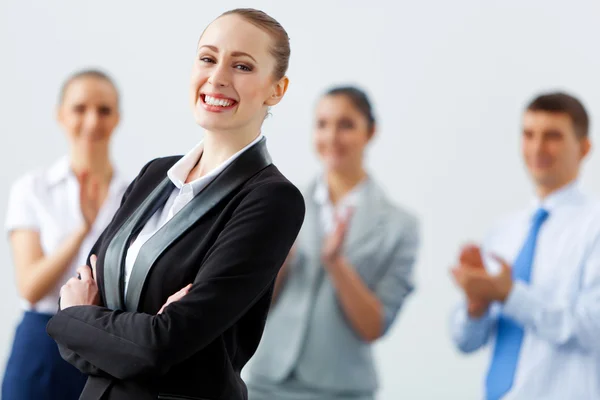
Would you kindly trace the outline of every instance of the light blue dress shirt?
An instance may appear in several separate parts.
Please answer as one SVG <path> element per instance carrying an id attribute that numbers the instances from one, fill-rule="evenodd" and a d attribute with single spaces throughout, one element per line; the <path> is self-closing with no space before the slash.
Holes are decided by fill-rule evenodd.
<path id="1" fill-rule="evenodd" d="M 600 203 L 583 195 L 577 184 L 573 183 L 540 201 L 536 199 L 530 208 L 502 219 L 484 241 L 483 248 L 487 270 L 495 274 L 501 267 L 488 256 L 494 253 L 512 263 L 518 254 L 529 230 L 532 216 L 536 209 L 543 207 L 551 214 L 539 233 L 536 253 L 529 284 L 517 281 L 504 304 L 493 304 L 487 314 L 476 320 L 469 317 L 464 303 L 457 308 L 452 319 L 452 338 L 462 352 L 472 352 L 486 345 L 494 346 L 498 316 L 501 312 L 523 326 L 525 331 L 513 386 L 503 399 L 508 400 L 585 400 L 600 399 Z"/>

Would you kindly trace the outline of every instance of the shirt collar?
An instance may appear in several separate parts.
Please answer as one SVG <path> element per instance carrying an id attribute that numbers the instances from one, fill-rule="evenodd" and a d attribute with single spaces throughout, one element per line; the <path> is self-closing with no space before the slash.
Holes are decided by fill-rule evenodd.
<path id="1" fill-rule="evenodd" d="M 559 189 L 542 199 L 537 197 L 532 200 L 532 205 L 535 209 L 542 208 L 549 212 L 551 212 L 557 208 L 575 201 L 581 197 L 582 193 L 580 187 L 579 182 L 576 180 Z"/>
<path id="2" fill-rule="evenodd" d="M 50 186 L 53 186 L 59 183 L 65 179 L 71 174 L 71 170 L 68 157 L 67 156 L 63 156 L 53 163 L 47 171 L 47 180 Z"/>
<path id="3" fill-rule="evenodd" d="M 317 181 L 316 186 L 314 193 L 314 201 L 320 206 L 324 206 L 330 203 L 329 191 L 327 182 L 325 177 L 321 176 Z M 347 206 L 353 207 L 357 206 L 364 188 L 369 178 L 367 177 L 357 185 L 341 199 L 340 204 Z"/>
<path id="4" fill-rule="evenodd" d="M 54 186 L 69 178 L 77 179 L 71 168 L 70 161 L 68 156 L 63 156 L 50 166 L 46 173 L 47 181 L 50 186 Z M 119 187 L 128 185 L 128 181 L 122 176 L 117 168 L 113 166 L 113 175 L 111 179 L 110 186 L 114 186 Z"/>
<path id="5" fill-rule="evenodd" d="M 202 140 L 170 168 L 167 173 L 169 178 L 175 186 L 179 189 L 183 188 L 186 180 L 189 174 L 199 161 L 203 153 L 204 145 Z M 220 165 L 205 175 L 188 183 L 191 187 L 194 196 L 219 174 L 230 164 L 243 153 L 261 140 L 263 136 L 261 133 L 256 139 L 225 161 Z"/>

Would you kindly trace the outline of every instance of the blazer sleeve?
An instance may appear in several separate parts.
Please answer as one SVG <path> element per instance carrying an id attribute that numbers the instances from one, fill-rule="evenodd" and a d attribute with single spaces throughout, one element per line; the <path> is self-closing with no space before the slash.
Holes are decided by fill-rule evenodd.
<path id="1" fill-rule="evenodd" d="M 404 223 L 403 234 L 399 236 L 387 261 L 387 270 L 383 275 L 374 289 L 377 297 L 381 301 L 384 311 L 384 326 L 383 333 L 386 333 L 391 327 L 406 298 L 414 291 L 413 275 L 414 267 L 419 249 L 420 241 L 419 225 L 416 218 L 410 218 Z"/>
<path id="2" fill-rule="evenodd" d="M 113 311 L 100 306 L 76 306 L 59 311 L 49 322 L 47 332 L 61 345 L 75 352 L 95 366 L 119 379 L 163 375 L 173 366 L 180 363 L 205 347 L 242 317 L 272 286 L 279 270 L 297 236 L 303 222 L 305 209 L 303 197 L 295 186 L 289 183 L 275 182 L 264 184 L 250 192 L 237 208 L 199 267 L 199 271 L 188 294 L 180 300 L 169 305 L 162 314 L 152 315 L 136 312 Z"/>
<path id="3" fill-rule="evenodd" d="M 102 370 L 94 365 L 77 353 L 60 343 L 57 343 L 60 355 L 63 359 L 74 366 L 83 373 L 92 376 L 100 376 L 109 377 L 110 374 Z M 128 186 L 121 200 L 120 206 L 123 206 L 128 196 L 139 181 L 141 177 L 146 171 L 148 167 L 152 162 L 151 160 L 142 168 L 137 176 Z M 101 246 L 106 235 L 107 229 L 102 233 L 99 237 L 89 253 L 87 260 L 87 265 L 91 268 L 90 258 L 92 254 L 96 254 Z M 109 225 L 110 227 L 114 220 L 114 215 L 112 220 Z M 59 300 L 59 309 L 60 307 L 60 298 Z"/>

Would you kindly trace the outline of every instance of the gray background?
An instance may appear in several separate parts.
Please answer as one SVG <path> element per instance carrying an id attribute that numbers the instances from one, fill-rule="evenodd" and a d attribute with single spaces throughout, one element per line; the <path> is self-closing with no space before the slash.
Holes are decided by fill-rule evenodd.
<path id="1" fill-rule="evenodd" d="M 66 151 L 66 142 L 55 121 L 55 104 L 60 84 L 67 75 L 78 68 L 101 66 L 114 75 L 123 94 L 123 118 L 113 144 L 115 162 L 131 178 L 147 160 L 158 156 L 184 153 L 202 137 L 201 129 L 195 125 L 188 103 L 188 83 L 197 40 L 204 27 L 222 11 L 241 6 L 261 8 L 279 20 L 290 34 L 292 50 L 289 93 L 263 127 L 275 162 L 290 179 L 302 186 L 320 170 L 311 148 L 312 111 L 318 94 L 334 83 L 356 83 L 366 88 L 372 97 L 379 122 L 379 135 L 369 151 L 368 169 L 385 187 L 390 197 L 419 214 L 423 227 L 423 245 L 417 267 L 417 290 L 388 336 L 376 345 L 382 380 L 380 399 L 477 399 L 487 361 L 486 352 L 464 358 L 453 349 L 448 334 L 448 314 L 460 297 L 450 279 L 448 271 L 462 242 L 480 239 L 494 219 L 501 213 L 527 204 L 532 193 L 519 154 L 520 118 L 524 104 L 539 90 L 566 89 L 583 98 L 591 114 L 593 139 L 597 137 L 596 120 L 600 103 L 599 80 L 600 3 L 593 1 L 381 1 L 246 1 L 66 1 L 1 0 L 0 5 L 0 216 L 4 218 L 9 184 L 26 170 L 49 164 Z M 0 374 L 19 316 L 12 263 L 6 240 L 0 241 L 1 279 Z M 600 190 L 598 157 L 593 152 L 582 178 L 584 188 L 593 194 Z"/>

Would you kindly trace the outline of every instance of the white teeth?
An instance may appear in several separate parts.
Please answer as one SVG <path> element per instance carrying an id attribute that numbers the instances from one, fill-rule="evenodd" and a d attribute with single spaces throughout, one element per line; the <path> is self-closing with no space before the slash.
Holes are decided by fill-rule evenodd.
<path id="1" fill-rule="evenodd" d="M 224 99 L 220 99 L 205 95 L 205 103 L 209 105 L 226 107 L 232 105 L 233 103 L 232 101 Z"/>

